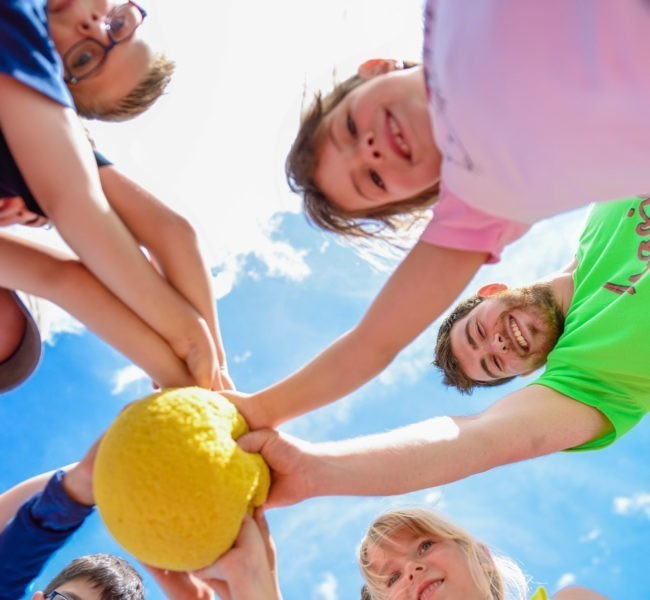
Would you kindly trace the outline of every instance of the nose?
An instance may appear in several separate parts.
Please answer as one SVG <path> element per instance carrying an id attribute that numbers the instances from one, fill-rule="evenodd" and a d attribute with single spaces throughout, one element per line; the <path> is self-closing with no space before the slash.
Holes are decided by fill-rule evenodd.
<path id="1" fill-rule="evenodd" d="M 383 155 L 377 145 L 377 141 L 373 132 L 367 132 L 360 140 L 360 150 L 363 158 L 367 163 L 376 164 L 382 160 Z"/>
<path id="2" fill-rule="evenodd" d="M 496 332 L 492 341 L 492 351 L 496 354 L 502 354 L 506 352 L 508 348 L 508 343 L 505 337 L 500 332 Z"/>
<path id="3" fill-rule="evenodd" d="M 79 33 L 85 37 L 91 37 L 103 43 L 105 42 L 107 37 L 105 23 L 105 19 L 96 11 L 91 11 L 80 16 L 77 22 L 77 29 Z"/>
<path id="4" fill-rule="evenodd" d="M 409 566 L 408 571 L 408 575 L 409 581 L 413 580 L 417 573 L 423 571 L 424 567 L 420 564 L 415 563 L 411 563 Z"/>

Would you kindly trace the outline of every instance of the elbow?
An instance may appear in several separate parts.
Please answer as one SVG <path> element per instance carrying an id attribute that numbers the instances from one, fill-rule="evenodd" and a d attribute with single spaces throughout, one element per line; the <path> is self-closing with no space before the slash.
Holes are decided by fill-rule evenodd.
<path id="1" fill-rule="evenodd" d="M 198 248 L 199 242 L 197 231 L 187 218 L 175 212 L 170 211 L 166 216 L 165 222 L 162 225 L 162 231 L 159 231 L 160 234 L 176 241 Z"/>

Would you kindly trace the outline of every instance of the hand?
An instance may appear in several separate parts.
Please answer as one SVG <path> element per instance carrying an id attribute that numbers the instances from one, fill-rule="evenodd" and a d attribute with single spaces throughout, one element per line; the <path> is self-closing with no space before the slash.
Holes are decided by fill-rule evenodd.
<path id="1" fill-rule="evenodd" d="M 217 367 L 217 355 L 215 345 L 206 322 L 203 318 L 197 317 L 196 322 L 198 326 L 196 338 L 189 335 L 182 340 L 170 344 L 177 356 L 186 363 L 188 370 L 194 379 L 196 385 L 210 390 Z"/>
<path id="2" fill-rule="evenodd" d="M 261 453 L 271 470 L 271 486 L 267 500 L 264 504 L 265 508 L 277 507 L 294 504 L 311 496 L 308 492 L 310 479 L 314 477 L 315 459 L 310 444 L 274 430 L 262 429 L 245 434 L 236 441 L 245 452 Z"/>
<path id="3" fill-rule="evenodd" d="M 94 505 L 93 482 L 93 472 L 94 462 L 101 437 L 90 447 L 83 459 L 63 475 L 62 484 L 63 488 L 69 497 L 76 502 L 90 506 Z"/>
<path id="4" fill-rule="evenodd" d="M 28 210 L 22 198 L 18 197 L 0 198 L 0 227 L 8 226 L 17 224 L 35 227 L 43 226 L 49 222 L 47 218 Z"/>
<path id="5" fill-rule="evenodd" d="M 247 515 L 245 516 L 237 539 L 233 547 L 213 564 L 194 573 L 195 576 L 203 580 L 215 590 L 223 600 L 277 600 L 281 598 L 277 579 L 275 553 L 274 545 L 262 510 L 257 509 L 254 519 Z"/>
<path id="6" fill-rule="evenodd" d="M 228 367 L 224 365 L 217 368 L 214 376 L 212 381 L 211 390 L 218 392 L 228 390 L 236 390 L 235 386 L 228 372 L 227 368 Z"/>
<path id="7" fill-rule="evenodd" d="M 191 574 L 187 573 L 160 569 L 149 565 L 143 564 L 143 566 L 153 577 L 167 597 L 176 600 L 212 600 L 214 595 L 210 586 Z"/>

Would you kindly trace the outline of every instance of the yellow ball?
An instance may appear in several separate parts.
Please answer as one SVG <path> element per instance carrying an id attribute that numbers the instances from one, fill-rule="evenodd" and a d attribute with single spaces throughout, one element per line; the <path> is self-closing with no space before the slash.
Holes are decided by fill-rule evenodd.
<path id="1" fill-rule="evenodd" d="M 243 452 L 234 440 L 248 430 L 246 422 L 233 405 L 218 393 L 195 387 L 165 390 L 131 404 L 118 417 L 105 434 L 99 447 L 94 468 L 94 494 L 101 517 L 116 540 L 140 561 L 161 568 L 181 571 L 202 568 L 212 563 L 233 544 L 245 514 L 265 501 L 270 482 L 269 471 L 261 455 Z"/>

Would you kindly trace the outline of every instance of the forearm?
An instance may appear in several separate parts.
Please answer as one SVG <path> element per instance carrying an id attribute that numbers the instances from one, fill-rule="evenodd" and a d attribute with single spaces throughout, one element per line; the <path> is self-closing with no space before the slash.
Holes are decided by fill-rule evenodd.
<path id="1" fill-rule="evenodd" d="M 147 248 L 163 275 L 173 286 L 205 320 L 214 340 L 220 367 L 226 365 L 226 359 L 219 331 L 215 301 L 211 285 L 210 271 L 202 256 L 196 231 L 188 221 L 165 205 L 152 194 L 112 166 L 99 168 L 100 181 L 109 203 L 141 245 Z M 172 245 L 168 240 L 175 240 Z"/>
<path id="2" fill-rule="evenodd" d="M 23 240 L 0 233 L 0 286 L 12 289 L 20 289 L 28 293 L 46 298 L 59 305 L 86 325 L 99 336 L 141 367 L 161 386 L 179 386 L 192 385 L 194 381 L 183 363 L 174 353 L 165 340 L 155 332 L 119 300 L 82 265 L 63 253 Z"/>
<path id="3" fill-rule="evenodd" d="M 94 158 L 82 127 L 72 110 L 64 109 L 40 95 L 14 82 L 2 80 L 0 110 L 0 122 L 15 159 L 41 206 L 63 237 L 89 270 L 146 323 L 167 341 L 178 356 L 187 362 L 194 361 L 193 372 L 200 374 L 201 384 L 209 385 L 214 370 L 213 349 L 205 324 L 190 305 L 153 269 L 140 250 L 134 238 L 108 204 L 101 188 Z M 38 152 L 39 160 L 34 162 L 34 152 Z M 26 114 L 30 123 L 26 128 Z"/>

